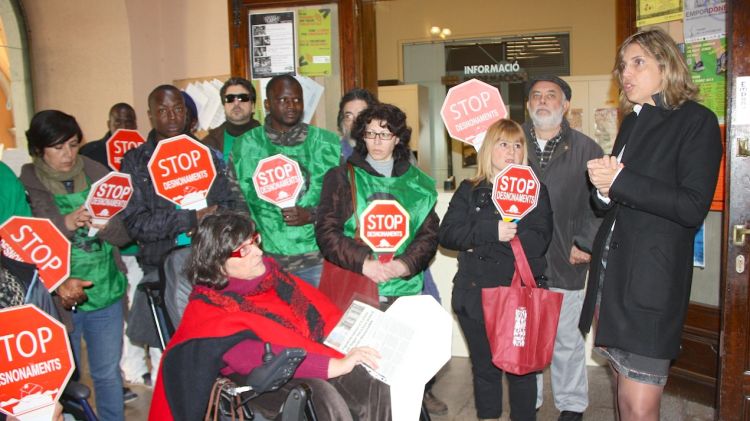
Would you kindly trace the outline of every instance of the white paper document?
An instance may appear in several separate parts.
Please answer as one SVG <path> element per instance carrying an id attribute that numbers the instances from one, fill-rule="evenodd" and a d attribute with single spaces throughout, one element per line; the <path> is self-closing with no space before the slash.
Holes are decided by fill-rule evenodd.
<path id="1" fill-rule="evenodd" d="M 451 349 L 451 316 L 430 296 L 419 296 L 400 297 L 385 313 L 355 299 L 325 341 L 326 345 L 345 354 L 354 347 L 369 346 L 377 350 L 381 356 L 376 370 L 366 366 L 370 374 L 391 386 L 392 413 L 394 421 L 418 419 L 424 385 L 450 359 Z"/>

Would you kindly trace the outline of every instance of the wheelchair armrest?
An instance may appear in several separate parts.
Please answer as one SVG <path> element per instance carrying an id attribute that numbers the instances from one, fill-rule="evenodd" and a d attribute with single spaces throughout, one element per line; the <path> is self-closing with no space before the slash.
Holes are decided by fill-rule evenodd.
<path id="1" fill-rule="evenodd" d="M 63 392 L 63 396 L 69 399 L 82 400 L 87 400 L 90 396 L 90 389 L 85 385 L 74 381 L 70 381 L 66 386 Z"/>

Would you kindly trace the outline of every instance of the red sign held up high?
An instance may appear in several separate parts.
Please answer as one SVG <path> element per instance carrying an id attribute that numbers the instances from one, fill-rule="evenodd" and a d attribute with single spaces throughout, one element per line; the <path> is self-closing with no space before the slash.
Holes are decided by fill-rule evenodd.
<path id="1" fill-rule="evenodd" d="M 126 129 L 117 129 L 106 142 L 106 148 L 107 160 L 110 167 L 116 171 L 119 171 L 121 167 L 121 162 L 126 152 L 143 144 L 145 140 L 138 131 Z"/>
<path id="2" fill-rule="evenodd" d="M 507 111 L 500 93 L 496 87 L 476 79 L 472 79 L 449 89 L 440 112 L 443 121 L 451 137 L 469 144 L 478 149 L 481 145 L 486 131 L 493 123 L 507 116 Z"/>

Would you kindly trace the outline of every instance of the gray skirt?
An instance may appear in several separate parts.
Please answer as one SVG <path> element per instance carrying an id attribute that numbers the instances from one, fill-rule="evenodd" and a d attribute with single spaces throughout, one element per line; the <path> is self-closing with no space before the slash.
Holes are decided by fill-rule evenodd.
<path id="1" fill-rule="evenodd" d="M 633 381 L 660 386 L 666 385 L 671 360 L 665 359 L 654 358 L 633 353 L 618 348 L 610 347 L 595 347 L 594 352 L 598 355 L 607 359 L 618 373 Z M 603 285 L 612 233 L 611 230 L 605 241 L 605 247 L 602 254 L 600 273 L 598 283 L 597 297 L 595 314 L 598 315 L 598 310 L 601 300 L 601 293 Z"/>

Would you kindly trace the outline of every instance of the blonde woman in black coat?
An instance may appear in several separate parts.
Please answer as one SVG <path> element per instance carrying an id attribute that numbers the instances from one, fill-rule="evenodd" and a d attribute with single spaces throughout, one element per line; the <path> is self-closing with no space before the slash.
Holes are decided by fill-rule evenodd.
<path id="1" fill-rule="evenodd" d="M 594 200 L 606 214 L 595 241 L 587 292 L 580 321 L 581 331 L 588 332 L 598 306 L 598 319 L 595 337 L 598 352 L 610 361 L 617 383 L 617 407 L 621 420 L 658 420 L 662 392 L 667 379 L 670 361 L 678 356 L 682 327 L 690 296 L 694 236 L 707 215 L 716 184 L 722 149 L 717 118 L 710 110 L 695 102 L 697 88 L 691 81 L 686 63 L 673 40 L 659 29 L 635 33 L 620 46 L 614 73 L 620 85 L 622 103 L 632 110 L 623 121 L 611 155 L 588 162 L 588 173 L 595 187 Z"/>

